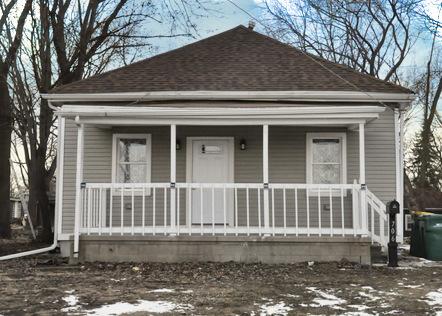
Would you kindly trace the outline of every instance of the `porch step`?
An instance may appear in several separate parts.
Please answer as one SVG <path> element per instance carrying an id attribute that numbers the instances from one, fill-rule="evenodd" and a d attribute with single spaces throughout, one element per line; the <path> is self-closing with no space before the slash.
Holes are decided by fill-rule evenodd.
<path id="1" fill-rule="evenodd" d="M 382 252 L 382 248 L 380 245 L 376 244 L 372 244 L 370 247 L 371 262 L 372 264 L 377 263 L 385 263 L 387 262 L 387 258 L 386 254 Z"/>

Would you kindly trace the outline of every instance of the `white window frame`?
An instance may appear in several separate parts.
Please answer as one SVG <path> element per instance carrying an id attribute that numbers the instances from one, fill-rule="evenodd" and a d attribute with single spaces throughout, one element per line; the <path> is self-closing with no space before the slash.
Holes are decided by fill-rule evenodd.
<path id="1" fill-rule="evenodd" d="M 312 166 L 313 162 L 312 145 L 314 139 L 340 139 L 341 147 L 341 168 L 340 183 L 335 184 L 347 184 L 347 136 L 345 132 L 322 132 L 318 133 L 316 132 L 314 133 L 307 133 L 306 138 L 306 180 L 308 184 L 313 184 L 313 170 Z"/>
<path id="2" fill-rule="evenodd" d="M 152 156 L 152 151 L 151 134 L 145 134 L 123 133 L 113 133 L 112 156 L 113 154 L 112 161 L 112 183 L 115 184 L 117 180 L 118 152 L 118 148 L 117 144 L 119 139 L 146 139 L 146 166 L 147 164 L 146 173 L 146 178 L 145 183 L 150 183 L 151 181 Z M 131 195 L 131 190 L 125 190 L 125 195 Z M 150 195 L 150 190 L 146 190 L 146 195 Z M 139 195 L 143 193 L 135 191 L 134 193 Z"/>

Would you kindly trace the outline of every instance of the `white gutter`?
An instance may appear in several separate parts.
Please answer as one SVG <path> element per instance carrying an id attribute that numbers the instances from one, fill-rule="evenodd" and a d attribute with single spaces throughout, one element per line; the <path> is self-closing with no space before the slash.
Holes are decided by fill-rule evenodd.
<path id="1" fill-rule="evenodd" d="M 414 94 L 408 93 L 358 92 L 360 91 L 158 91 L 154 92 L 133 92 L 111 93 L 79 93 L 57 94 L 41 94 L 41 97 L 54 102 L 67 102 L 108 101 L 118 102 L 125 101 L 138 101 L 183 100 L 255 100 L 278 101 L 302 101 L 337 102 L 339 101 L 346 102 L 411 102 L 415 98 Z"/>

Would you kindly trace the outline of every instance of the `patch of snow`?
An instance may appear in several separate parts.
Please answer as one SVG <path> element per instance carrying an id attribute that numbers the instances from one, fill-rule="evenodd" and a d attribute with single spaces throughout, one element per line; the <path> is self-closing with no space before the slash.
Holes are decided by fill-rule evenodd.
<path id="1" fill-rule="evenodd" d="M 180 291 L 181 293 L 186 294 L 190 294 L 194 292 L 192 289 L 187 289 L 189 290 L 184 290 Z"/>
<path id="2" fill-rule="evenodd" d="M 174 289 L 170 289 L 164 288 L 162 289 L 157 289 L 149 291 L 149 293 L 172 293 L 176 291 Z"/>
<path id="3" fill-rule="evenodd" d="M 75 289 L 71 289 L 73 290 L 68 290 L 64 291 L 64 293 L 71 294 L 75 292 Z"/>
<path id="4" fill-rule="evenodd" d="M 348 307 L 355 309 L 359 310 L 357 311 L 362 311 L 368 309 L 369 307 L 365 305 L 348 305 Z"/>
<path id="5" fill-rule="evenodd" d="M 415 289 L 420 287 L 423 285 L 403 285 L 403 287 L 408 288 Z"/>
<path id="6" fill-rule="evenodd" d="M 425 301 L 428 305 L 433 306 L 442 306 L 442 289 L 438 289 L 437 291 L 430 292 L 425 295 L 426 299 Z"/>
<path id="7" fill-rule="evenodd" d="M 139 300 L 134 304 L 123 302 L 118 302 L 113 304 L 105 305 L 95 309 L 87 311 L 87 315 L 100 316 L 117 315 L 133 313 L 139 312 L 158 313 L 169 313 L 173 311 L 183 311 L 193 309 L 193 306 L 187 304 L 185 305 L 179 305 L 171 302 L 165 301 L 159 301 Z"/>
<path id="8" fill-rule="evenodd" d="M 299 295 L 291 294 L 283 294 L 283 296 L 291 298 L 299 298 L 300 296 Z"/>
<path id="9" fill-rule="evenodd" d="M 340 315 L 343 316 L 370 316 L 379 315 L 378 313 L 372 314 L 366 312 L 360 311 L 356 311 L 358 312 L 345 312 L 347 313 Z"/>
<path id="10" fill-rule="evenodd" d="M 305 289 L 316 294 L 321 297 L 319 298 L 314 298 L 313 301 L 316 304 L 310 304 L 311 307 L 317 307 L 330 306 L 330 307 L 346 303 L 346 300 L 341 299 L 333 295 L 317 289 L 318 288 L 312 287 L 308 287 Z"/>
<path id="11" fill-rule="evenodd" d="M 63 297 L 62 300 L 66 302 L 68 305 L 69 306 L 74 306 L 78 304 L 78 300 L 79 301 L 77 296 L 75 295 L 68 295 L 70 296 Z"/>
<path id="12" fill-rule="evenodd" d="M 78 309 L 82 306 L 78 305 L 79 300 L 77 296 L 72 294 L 62 298 L 62 300 L 69 306 L 62 309 L 60 310 L 63 312 L 70 312 L 78 310 Z"/>
<path id="13" fill-rule="evenodd" d="M 288 315 L 288 312 L 292 311 L 292 308 L 284 303 L 283 301 L 280 302 L 275 304 L 271 303 L 267 303 L 260 306 L 260 316 L 273 315 L 279 315 L 283 316 Z"/>

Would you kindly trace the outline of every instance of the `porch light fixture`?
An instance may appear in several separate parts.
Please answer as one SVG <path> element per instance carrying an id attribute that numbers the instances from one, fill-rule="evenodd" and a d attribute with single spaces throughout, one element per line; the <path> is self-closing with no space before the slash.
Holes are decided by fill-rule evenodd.
<path id="1" fill-rule="evenodd" d="M 240 142 L 240 150 L 246 150 L 247 146 L 246 142 L 243 138 Z"/>
<path id="2" fill-rule="evenodd" d="M 181 141 L 177 139 L 176 142 L 176 150 L 181 150 Z"/>

